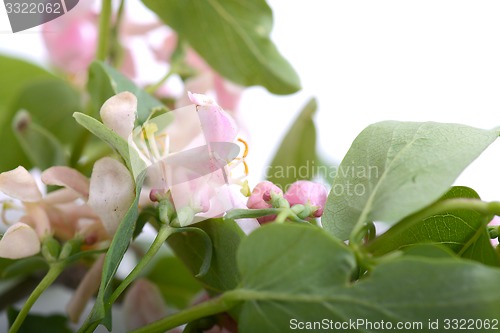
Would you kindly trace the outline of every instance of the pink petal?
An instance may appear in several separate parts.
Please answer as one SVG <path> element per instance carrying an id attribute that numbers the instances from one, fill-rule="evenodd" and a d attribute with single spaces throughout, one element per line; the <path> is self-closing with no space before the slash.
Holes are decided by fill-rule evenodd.
<path id="1" fill-rule="evenodd" d="M 56 166 L 50 168 L 46 170 L 42 173 L 41 178 L 44 183 L 48 185 L 53 185 L 62 186 L 73 190 L 81 195 L 83 199 L 87 200 L 89 191 L 89 181 L 87 177 L 86 177 L 76 170 L 68 167 L 62 166 Z"/>
<path id="2" fill-rule="evenodd" d="M 29 226 L 20 222 L 9 227 L 0 242 L 0 257 L 11 259 L 18 259 L 32 256 L 40 252 L 40 241 L 35 231 Z"/>
<path id="3" fill-rule="evenodd" d="M 25 203 L 26 212 L 29 217 L 33 227 L 36 231 L 39 237 L 42 238 L 47 235 L 52 233 L 50 221 L 46 211 L 41 204 L 33 203 Z"/>
<path id="4" fill-rule="evenodd" d="M 142 278 L 134 282 L 128 291 L 124 299 L 124 310 L 126 323 L 126 327 L 130 330 L 137 329 L 160 319 L 167 315 L 167 307 L 161 295 L 161 292 L 157 286 L 147 280 Z"/>
<path id="5" fill-rule="evenodd" d="M 108 99 L 101 108 L 100 115 L 104 124 L 119 135 L 126 140 L 128 140 L 129 135 L 132 134 L 135 122 L 137 106 L 137 99 L 135 95 L 129 92 L 122 92 Z"/>
<path id="6" fill-rule="evenodd" d="M 233 142 L 237 136 L 238 130 L 233 118 L 227 113 L 209 97 L 205 95 L 188 92 L 191 101 L 197 105 L 197 109 L 201 124 L 207 143 L 214 142 Z"/>
<path id="7" fill-rule="evenodd" d="M 135 195 L 135 188 L 133 179 L 127 168 L 123 164 L 116 160 L 108 157 L 105 157 L 97 161 L 94 166 L 90 182 L 89 205 L 100 218 L 106 230 L 110 235 L 114 235 L 115 232 L 123 218 L 126 214 L 134 199 Z"/>
<path id="8" fill-rule="evenodd" d="M 104 260 L 104 254 L 102 254 L 94 263 L 82 280 L 73 294 L 69 302 L 66 307 L 66 310 L 70 319 L 73 323 L 77 323 L 86 305 L 90 299 L 97 291 L 99 287 L 101 278 L 102 271 Z"/>
<path id="9" fill-rule="evenodd" d="M 20 166 L 13 170 L 1 173 L 0 174 L 0 191 L 13 198 L 18 199 L 25 202 L 34 202 L 38 201 L 42 199 L 42 195 L 32 175 L 31 175 L 24 167 Z"/>

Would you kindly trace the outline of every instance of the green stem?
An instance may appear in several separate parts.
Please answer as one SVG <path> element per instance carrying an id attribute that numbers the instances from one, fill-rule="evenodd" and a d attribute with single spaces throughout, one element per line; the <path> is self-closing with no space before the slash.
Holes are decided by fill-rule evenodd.
<path id="1" fill-rule="evenodd" d="M 99 24 L 99 37 L 97 50 L 96 55 L 97 60 L 104 61 L 106 60 L 109 49 L 110 25 L 112 10 L 112 0 L 102 0 L 102 5 Z"/>
<path id="2" fill-rule="evenodd" d="M 139 262 L 125 279 L 121 283 L 113 293 L 110 298 L 108 305 L 112 305 L 121 294 L 137 277 L 148 263 L 152 260 L 156 253 L 157 253 L 168 237 L 178 230 L 169 226 L 165 224 L 163 224 L 158 231 L 158 233 L 151 246 Z"/>
<path id="3" fill-rule="evenodd" d="M 123 51 L 121 50 L 121 46 L 119 40 L 120 29 L 123 18 L 123 16 L 125 5 L 125 0 L 121 0 L 116 14 L 116 18 L 113 26 L 110 33 L 111 44 L 110 49 L 110 62 L 113 67 L 117 68 L 121 67 L 122 62 L 123 58 Z"/>
<path id="4" fill-rule="evenodd" d="M 162 78 L 156 83 L 146 88 L 145 87 L 146 92 L 150 94 L 154 94 L 172 75 L 176 73 L 177 72 L 173 70 L 173 66 L 171 66 L 171 67 L 164 77 Z"/>
<path id="5" fill-rule="evenodd" d="M 179 312 L 160 320 L 131 332 L 129 333 L 149 333 L 164 332 L 197 319 L 228 311 L 236 305 L 239 301 L 233 298 L 231 292 L 228 292 L 218 297 Z"/>
<path id="6" fill-rule="evenodd" d="M 56 262 L 51 264 L 48 272 L 35 289 L 31 294 L 22 308 L 11 327 L 8 333 L 16 333 L 20 328 L 30 310 L 36 301 L 41 295 L 56 279 L 60 275 L 64 269 L 64 264 L 60 262 Z"/>

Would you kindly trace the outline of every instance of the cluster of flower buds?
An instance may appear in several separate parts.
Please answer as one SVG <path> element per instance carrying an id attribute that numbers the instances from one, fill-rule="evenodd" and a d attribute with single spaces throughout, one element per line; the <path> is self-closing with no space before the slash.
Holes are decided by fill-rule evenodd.
<path id="1" fill-rule="evenodd" d="M 327 190 L 322 184 L 309 181 L 300 180 L 292 184 L 285 193 L 277 186 L 271 182 L 265 181 L 258 183 L 253 190 L 247 202 L 247 207 L 251 209 L 283 208 L 287 208 L 291 207 L 292 211 L 300 218 L 313 218 L 322 216 L 327 197 Z M 276 216 L 270 215 L 257 218 L 261 224 L 275 220 Z"/>

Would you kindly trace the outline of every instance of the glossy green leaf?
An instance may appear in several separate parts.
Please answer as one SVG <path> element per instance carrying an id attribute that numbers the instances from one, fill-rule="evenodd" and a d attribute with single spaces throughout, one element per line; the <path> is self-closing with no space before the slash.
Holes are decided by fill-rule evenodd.
<path id="1" fill-rule="evenodd" d="M 66 150 L 62 143 L 50 132 L 35 123 L 33 123 L 30 116 L 27 112 L 21 111 L 15 117 L 13 125 L 13 130 L 17 138 L 19 143 L 33 165 L 43 170 L 53 166 L 62 165 L 67 165 L 68 158 L 66 152 Z"/>
<path id="2" fill-rule="evenodd" d="M 165 256 L 156 262 L 152 270 L 148 273 L 147 278 L 156 284 L 160 290 L 164 299 L 167 304 L 176 308 L 181 309 L 186 307 L 192 303 L 195 297 L 201 290 L 201 286 L 182 262 L 177 257 L 169 256 Z"/>
<path id="3" fill-rule="evenodd" d="M 310 226 L 294 224 L 274 224 L 259 228 L 242 241 L 237 257 L 242 279 L 240 288 L 232 292 L 230 299 L 240 300 L 239 332 L 244 333 L 256 332 L 267 333 L 298 331 L 297 323 L 329 321 L 336 322 L 345 322 L 361 320 L 390 323 L 396 332 L 407 332 L 412 330 L 396 329 L 397 322 L 421 322 L 423 326 L 430 320 L 450 318 L 500 319 L 500 292 L 498 285 L 500 270 L 469 261 L 445 258 L 401 257 L 377 266 L 370 274 L 355 282 L 349 281 L 356 262 L 354 256 L 344 244 L 321 229 Z M 352 332 L 374 332 L 374 330 L 360 325 Z M 426 331 L 427 326 L 423 327 L 412 331 Z M 327 327 L 331 332 L 344 330 Z"/>
<path id="4" fill-rule="evenodd" d="M 422 123 L 386 121 L 371 125 L 361 132 L 355 140 L 340 165 L 326 205 L 322 223 L 326 230 L 341 239 L 347 239 L 355 227 L 359 227 L 369 221 L 379 221 L 394 223 L 439 199 L 450 187 L 458 175 L 498 137 L 498 130 L 483 130 L 463 125 L 428 122 Z"/>
<path id="5" fill-rule="evenodd" d="M 499 258 L 495 250 L 491 245 L 486 228 L 486 224 L 491 220 L 491 216 L 485 216 L 477 211 L 469 210 L 454 210 L 444 212 L 429 217 L 417 223 L 405 228 L 405 218 L 403 220 L 370 243 L 367 248 L 370 252 L 377 256 L 381 255 L 413 245 L 423 243 L 439 244 L 447 247 L 454 252 L 463 257 L 472 259 L 490 265 L 499 266 Z M 456 198 L 470 198 L 479 199 L 479 195 L 473 190 L 467 187 L 458 186 L 450 189 L 440 200 Z"/>
<path id="6" fill-rule="evenodd" d="M 69 326 L 69 321 L 67 317 L 63 315 L 56 314 L 50 315 L 44 315 L 28 314 L 18 332 L 19 333 L 49 332 L 52 333 L 73 333 Z M 7 314 L 9 325 L 12 325 L 19 312 L 12 308 L 8 308 Z"/>
<path id="7" fill-rule="evenodd" d="M 144 4 L 157 14 L 165 23 L 171 27 L 196 50 L 212 68 L 233 82 L 246 86 L 259 85 L 263 86 L 273 93 L 280 94 L 290 94 L 300 90 L 300 81 L 297 74 L 291 66 L 280 54 L 270 39 L 270 34 L 273 22 L 272 11 L 264 0 L 216 0 L 200 1 L 196 0 L 174 1 L 143 0 Z"/>
<path id="8" fill-rule="evenodd" d="M 29 83 L 17 92 L 16 98 L 11 99 L 8 108 L 4 111 L 3 120 L 0 124 L 0 137 L 2 158 L 0 160 L 0 171 L 12 169 L 20 165 L 30 169 L 33 165 L 19 143 L 13 131 L 12 123 L 16 114 L 21 110 L 27 111 L 31 117 L 32 123 L 36 124 L 43 132 L 48 133 L 62 144 L 67 151 L 76 141 L 81 139 L 83 129 L 70 117 L 73 113 L 80 110 L 80 95 L 75 89 L 63 80 L 52 78 L 50 79 L 39 79 Z M 54 140 L 50 140 L 47 147 L 42 146 L 39 155 L 44 153 L 53 154 Z M 47 140 L 47 135 L 43 136 Z"/>
<path id="9" fill-rule="evenodd" d="M 242 230 L 233 220 L 224 219 L 208 219 L 192 226 L 201 229 L 206 232 L 212 241 L 213 247 L 213 254 L 210 269 L 204 276 L 197 278 L 204 288 L 210 292 L 215 294 L 235 288 L 239 281 L 239 277 L 236 262 L 236 251 L 241 241 L 245 236 Z M 190 270 L 195 276 L 199 271 L 203 263 L 205 248 L 204 242 L 202 238 L 199 234 L 191 232 L 173 234 L 167 241 L 176 254 Z"/>
<path id="10" fill-rule="evenodd" d="M 316 130 L 313 117 L 317 109 L 317 102 L 313 97 L 305 106 L 283 139 L 276 154 L 267 171 L 267 179 L 283 189 L 297 180 L 311 180 L 315 175 L 318 159 L 316 151 Z"/>
<path id="11" fill-rule="evenodd" d="M 89 71 L 89 78 L 87 88 L 92 98 L 92 100 L 95 110 L 98 112 L 105 101 L 115 94 L 126 91 L 133 93 L 137 97 L 138 103 L 137 115 L 139 123 L 142 124 L 149 116 L 153 110 L 167 110 L 163 103 L 153 97 L 137 86 L 120 72 L 103 62 L 96 61 L 91 64 Z"/>

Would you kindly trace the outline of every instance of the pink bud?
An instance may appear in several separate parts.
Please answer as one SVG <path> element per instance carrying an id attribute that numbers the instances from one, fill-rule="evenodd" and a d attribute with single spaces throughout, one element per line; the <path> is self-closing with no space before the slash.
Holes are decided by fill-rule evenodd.
<path id="1" fill-rule="evenodd" d="M 325 187 L 321 184 L 308 181 L 301 180 L 296 182 L 292 184 L 283 197 L 290 203 L 291 206 L 298 204 L 308 205 L 317 207 L 317 210 L 312 214 L 316 217 L 320 217 L 323 213 L 324 206 L 326 202 L 327 196 L 327 191 Z"/>
<path id="2" fill-rule="evenodd" d="M 282 190 L 279 187 L 268 181 L 264 181 L 257 184 L 253 190 L 247 202 L 247 207 L 251 209 L 263 209 L 270 208 L 273 206 L 268 202 L 271 197 L 271 192 L 278 194 L 283 194 Z M 275 216 L 266 216 L 257 219 L 261 223 L 269 222 L 275 219 Z"/>

